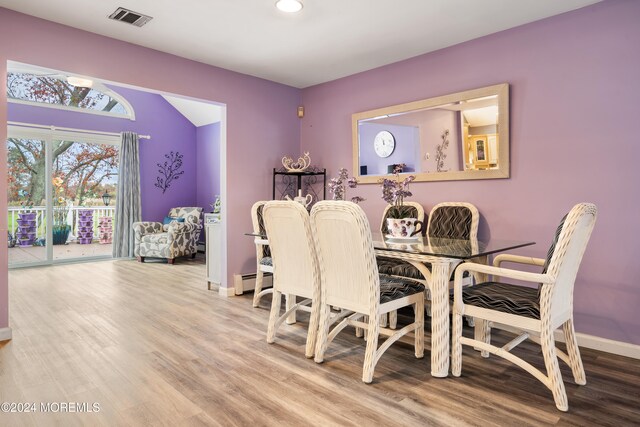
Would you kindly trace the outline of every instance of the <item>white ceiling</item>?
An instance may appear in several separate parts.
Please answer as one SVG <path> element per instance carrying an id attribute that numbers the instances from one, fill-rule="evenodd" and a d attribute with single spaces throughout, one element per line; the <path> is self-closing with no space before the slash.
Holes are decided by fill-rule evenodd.
<path id="1" fill-rule="evenodd" d="M 71 26 L 209 64 L 301 88 L 321 83 L 395 62 L 547 17 L 596 3 L 601 0 L 304 0 L 304 8 L 300 13 L 291 15 L 282 13 L 275 8 L 275 0 L 53 0 L 0 0 L 0 6 Z M 141 28 L 106 19 L 119 6 L 152 16 L 153 20 Z"/>

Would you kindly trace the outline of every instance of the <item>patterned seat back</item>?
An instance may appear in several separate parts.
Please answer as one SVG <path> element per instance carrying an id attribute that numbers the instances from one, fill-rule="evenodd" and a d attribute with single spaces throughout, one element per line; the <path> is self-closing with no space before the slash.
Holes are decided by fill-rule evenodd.
<path id="1" fill-rule="evenodd" d="M 381 222 L 380 231 L 385 235 L 389 233 L 386 220 L 389 216 L 393 209 L 400 209 L 402 218 L 416 218 L 420 221 L 424 223 L 425 219 L 424 209 L 422 205 L 418 203 L 414 202 L 404 202 L 402 207 L 395 207 L 391 205 L 387 205 L 384 211 Z M 422 234 L 424 235 L 426 231 L 426 223 L 423 227 Z"/>
<path id="2" fill-rule="evenodd" d="M 257 201 L 252 207 L 251 212 L 253 228 L 253 233 L 259 234 L 266 235 L 266 230 L 264 224 L 263 209 L 267 201 Z M 267 257 L 271 257 L 270 249 L 268 245 L 259 245 L 257 255 L 258 261 L 263 258 Z"/>
<path id="3" fill-rule="evenodd" d="M 429 222 L 427 228 L 427 235 L 430 237 L 468 240 L 477 238 L 477 234 L 479 221 L 479 214 L 477 208 L 473 205 L 469 203 L 445 202 L 437 205 L 433 208 L 429 216 Z"/>

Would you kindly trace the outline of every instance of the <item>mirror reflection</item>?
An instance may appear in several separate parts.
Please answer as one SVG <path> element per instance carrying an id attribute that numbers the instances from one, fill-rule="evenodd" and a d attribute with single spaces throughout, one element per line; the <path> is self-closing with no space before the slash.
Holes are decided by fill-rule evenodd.
<path id="1" fill-rule="evenodd" d="M 370 111 L 353 115 L 354 141 L 354 170 L 359 173 L 360 183 L 377 182 L 381 176 L 391 173 L 395 165 L 404 164 L 403 172 L 415 174 L 418 181 L 468 179 L 502 178 L 509 176 L 508 127 L 508 84 L 503 84 Z"/>

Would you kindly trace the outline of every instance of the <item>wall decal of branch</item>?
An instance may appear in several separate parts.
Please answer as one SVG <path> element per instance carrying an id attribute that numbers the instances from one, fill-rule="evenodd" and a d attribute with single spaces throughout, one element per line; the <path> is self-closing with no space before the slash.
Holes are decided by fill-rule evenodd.
<path id="1" fill-rule="evenodd" d="M 441 144 L 437 145 L 436 150 L 436 159 L 435 157 L 437 172 L 444 172 L 444 160 L 447 156 L 445 152 L 449 145 L 448 135 L 450 130 L 446 129 L 441 136 L 442 140 Z"/>
<path id="2" fill-rule="evenodd" d="M 185 172 L 181 169 L 183 164 L 182 160 L 184 156 L 177 151 L 175 152 L 171 151 L 171 152 L 163 156 L 167 159 L 162 163 L 157 163 L 159 175 L 156 180 L 155 186 L 162 190 L 163 195 L 164 194 L 172 182 L 178 179 Z"/>

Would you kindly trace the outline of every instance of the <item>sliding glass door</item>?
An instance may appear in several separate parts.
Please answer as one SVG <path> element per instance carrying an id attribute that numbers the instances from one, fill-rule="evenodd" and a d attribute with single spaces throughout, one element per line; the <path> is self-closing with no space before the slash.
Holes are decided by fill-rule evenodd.
<path id="1" fill-rule="evenodd" d="M 74 260 L 111 257 L 112 246 L 113 215 L 115 211 L 118 165 L 119 138 L 72 132 L 49 131 L 40 129 L 10 128 L 7 142 L 9 186 L 8 196 L 9 246 L 9 265 L 13 267 L 44 264 Z"/>
<path id="2" fill-rule="evenodd" d="M 41 139 L 24 137 L 16 137 L 7 139 L 8 181 L 8 251 L 9 265 L 15 266 L 45 262 L 47 258 L 47 226 L 46 195 L 47 184 L 45 179 L 47 167 L 46 162 L 45 141 Z"/>

